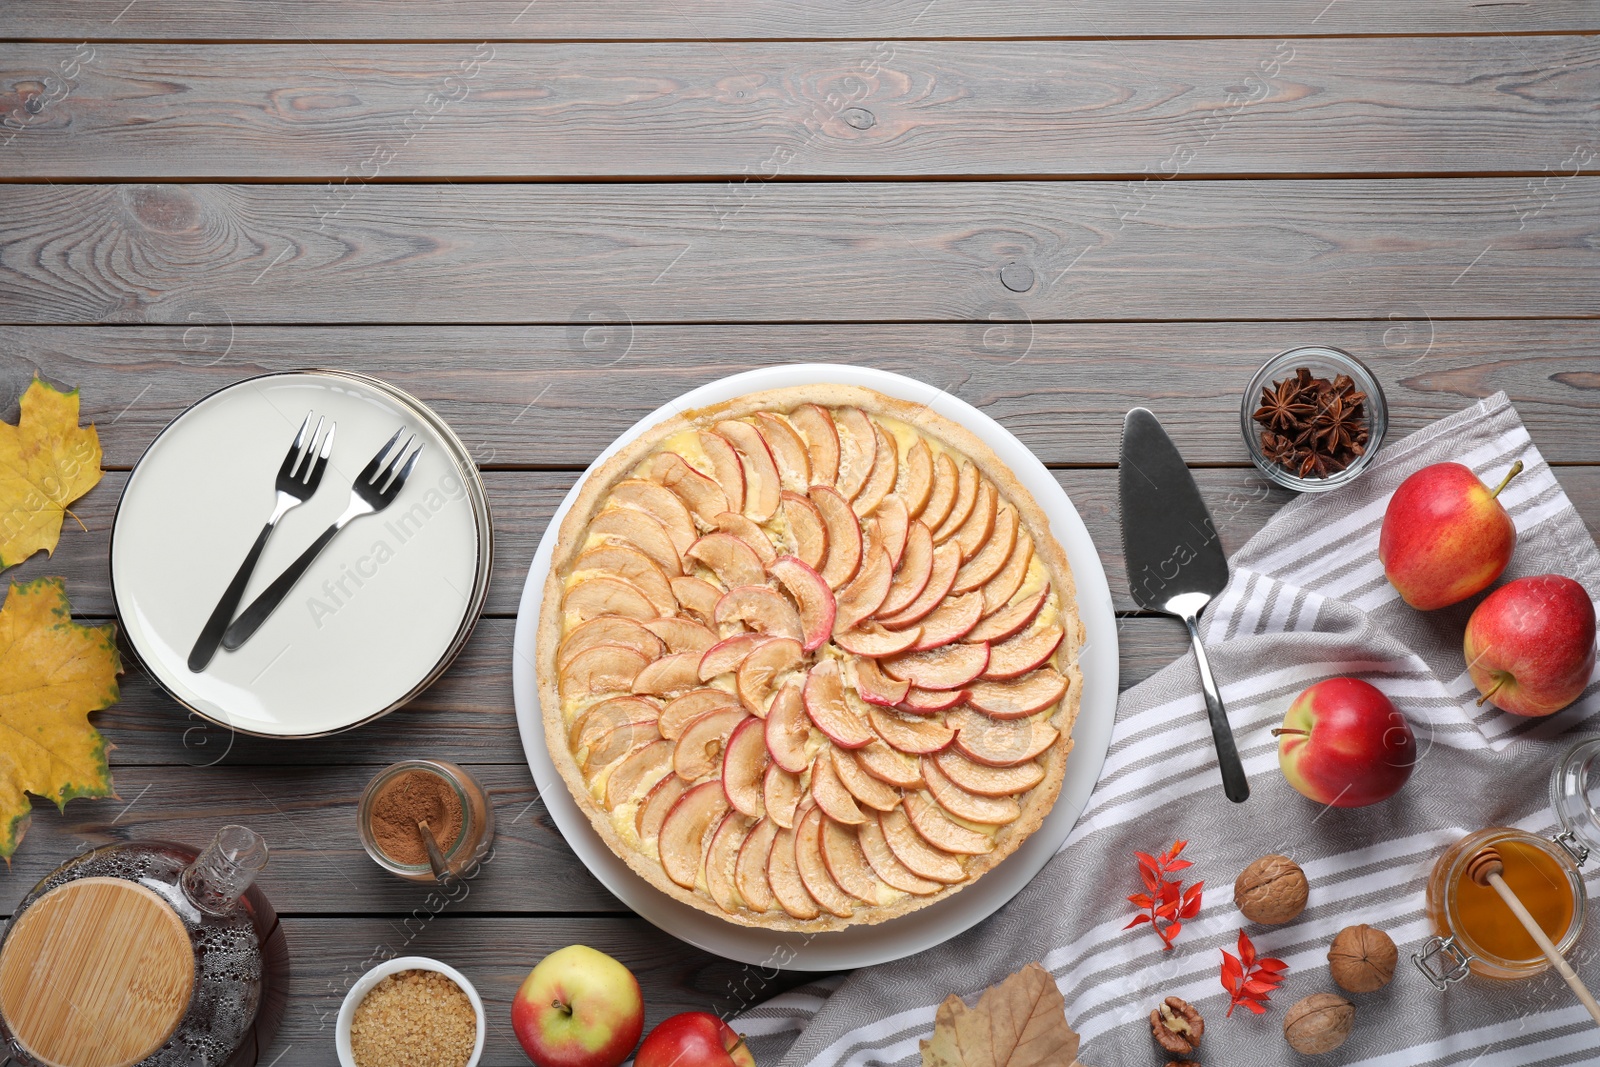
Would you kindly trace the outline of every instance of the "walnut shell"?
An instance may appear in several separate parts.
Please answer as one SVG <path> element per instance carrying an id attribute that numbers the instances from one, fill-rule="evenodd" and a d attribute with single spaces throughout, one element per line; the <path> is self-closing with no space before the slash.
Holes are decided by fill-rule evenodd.
<path id="1" fill-rule="evenodd" d="M 1334 939 L 1328 953 L 1331 974 L 1336 984 L 1347 991 L 1355 993 L 1370 993 L 1382 988 L 1392 980 L 1398 959 L 1396 945 L 1384 931 L 1362 924 L 1345 928 Z"/>
<path id="2" fill-rule="evenodd" d="M 1205 1029 L 1203 1018 L 1197 1009 L 1177 996 L 1168 996 L 1150 1014 L 1149 1019 L 1153 1036 L 1162 1049 L 1169 1053 L 1186 1055 L 1194 1052 L 1200 1043 Z"/>
<path id="3" fill-rule="evenodd" d="M 1305 874 L 1300 867 L 1287 857 L 1279 855 L 1268 855 L 1253 862 L 1236 879 L 1234 890 L 1235 903 L 1246 918 L 1253 922 L 1265 924 L 1280 924 L 1289 922 L 1298 916 L 1306 906 L 1309 888 Z"/>
<path id="4" fill-rule="evenodd" d="M 1347 1038 L 1353 1025 L 1355 1009 L 1351 1003 L 1338 995 L 1330 993 L 1317 993 L 1305 997 L 1289 1008 L 1283 1024 L 1285 1038 L 1295 1051 L 1307 1055 L 1322 1054 L 1338 1048 Z"/>

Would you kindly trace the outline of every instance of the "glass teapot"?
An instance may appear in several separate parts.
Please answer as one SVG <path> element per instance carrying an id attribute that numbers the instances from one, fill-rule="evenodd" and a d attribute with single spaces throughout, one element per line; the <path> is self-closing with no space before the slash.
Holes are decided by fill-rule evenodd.
<path id="1" fill-rule="evenodd" d="M 257 1063 L 277 1029 L 285 1008 L 289 972 L 287 946 L 275 912 L 252 881 L 269 857 L 264 839 L 244 826 L 224 826 L 204 851 L 166 842 L 134 842 L 101 847 L 68 861 L 34 887 L 17 908 L 0 944 L 0 1036 L 14 1063 L 29 1067 L 246 1067 Z"/>

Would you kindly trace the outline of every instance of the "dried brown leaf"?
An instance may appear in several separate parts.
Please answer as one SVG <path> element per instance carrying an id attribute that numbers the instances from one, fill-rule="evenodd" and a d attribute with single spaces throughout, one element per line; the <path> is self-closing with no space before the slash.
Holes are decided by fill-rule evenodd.
<path id="1" fill-rule="evenodd" d="M 920 1043 L 923 1067 L 1085 1067 L 1076 1060 L 1080 1039 L 1067 1023 L 1063 998 L 1049 973 L 1037 963 L 1033 963 L 984 991 L 971 1009 L 958 996 L 950 995 L 937 1009 L 933 1036 Z"/>

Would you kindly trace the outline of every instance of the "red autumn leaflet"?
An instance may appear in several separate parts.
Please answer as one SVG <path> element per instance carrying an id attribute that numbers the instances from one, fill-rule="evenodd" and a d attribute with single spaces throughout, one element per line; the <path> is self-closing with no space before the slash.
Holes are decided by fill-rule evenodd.
<path id="1" fill-rule="evenodd" d="M 1264 1004 L 1270 1000 L 1269 994 L 1282 982 L 1287 966 L 1285 962 L 1276 958 L 1257 957 L 1255 947 L 1245 932 L 1240 930 L 1237 957 L 1223 949 L 1220 981 L 1231 997 L 1231 1003 L 1226 1015 L 1230 1018 L 1234 1008 L 1243 1005 L 1255 1014 L 1265 1013 Z"/>
<path id="2" fill-rule="evenodd" d="M 1170 950 L 1182 927 L 1182 921 L 1195 917 L 1201 909 L 1204 881 L 1198 882 L 1184 890 L 1182 879 L 1167 879 L 1169 875 L 1191 868 L 1192 862 L 1177 858 L 1188 842 L 1179 840 L 1159 858 L 1140 851 L 1134 853 L 1146 891 L 1128 896 L 1128 901 L 1143 910 L 1123 929 L 1129 929 L 1148 922 L 1163 942 L 1165 950 Z"/>

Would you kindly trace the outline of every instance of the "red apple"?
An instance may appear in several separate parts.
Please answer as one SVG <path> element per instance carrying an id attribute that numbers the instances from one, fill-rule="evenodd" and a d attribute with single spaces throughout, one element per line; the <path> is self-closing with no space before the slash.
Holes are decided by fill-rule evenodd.
<path id="1" fill-rule="evenodd" d="M 755 1067 L 754 1059 L 742 1037 L 717 1016 L 706 1012 L 688 1012 L 669 1017 L 653 1029 L 641 1045 L 635 1060 L 635 1067 Z"/>
<path id="2" fill-rule="evenodd" d="M 1492 492 L 1463 464 L 1446 462 L 1425 467 L 1405 479 L 1394 493 L 1386 509 L 1380 535 L 1378 554 L 1390 582 L 1408 605 L 1427 611 L 1460 602 L 1488 587 L 1500 576 L 1512 555 L 1516 537 L 1515 526 L 1497 496 L 1523 466 L 1519 460 Z"/>
<path id="3" fill-rule="evenodd" d="M 532 969 L 513 999 L 511 1018 L 513 1031 L 526 1054 L 539 1067 L 616 1067 L 629 1057 L 643 1029 L 643 999 L 635 976 L 616 959 L 584 945 L 572 945 L 549 954 Z"/>
<path id="4" fill-rule="evenodd" d="M 1407 782 L 1417 758 L 1416 741 L 1408 722 L 1383 693 L 1364 681 L 1338 676 L 1313 685 L 1300 694 L 1288 709 L 1282 727 L 1273 732 L 1279 739 L 1279 765 L 1290 784 L 1310 800 L 1336 807 L 1358 807 L 1377 803 L 1395 794 Z"/>
<path id="5" fill-rule="evenodd" d="M 1596 616 L 1593 604 L 1582 584 L 1558 574 L 1519 578 L 1492 592 L 1474 611 L 1466 627 L 1464 647 L 1469 672 L 1481 695 L 1479 705 L 1490 699 L 1500 709 L 1522 716 L 1547 716 L 1567 706 L 1583 692 L 1592 676 L 1596 658 Z"/>

